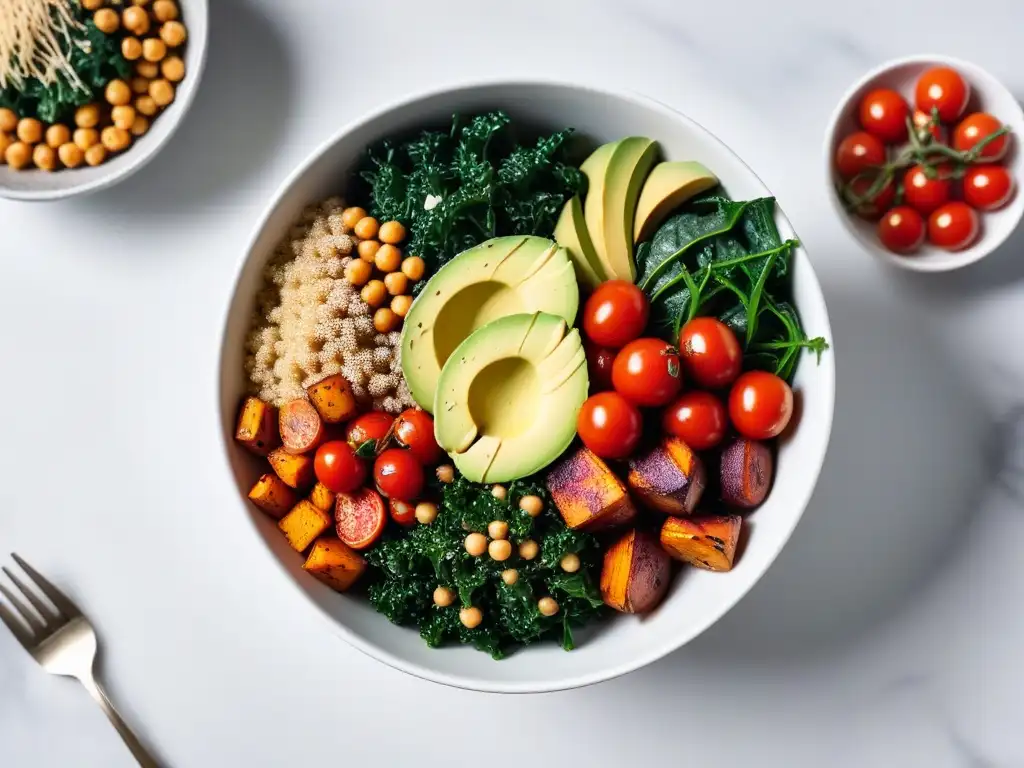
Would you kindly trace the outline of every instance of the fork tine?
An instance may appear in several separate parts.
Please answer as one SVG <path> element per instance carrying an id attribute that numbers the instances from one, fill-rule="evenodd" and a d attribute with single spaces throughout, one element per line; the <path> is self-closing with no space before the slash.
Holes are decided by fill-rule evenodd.
<path id="1" fill-rule="evenodd" d="M 24 624 L 8 609 L 4 603 L 0 602 L 0 619 L 14 635 L 27 651 L 33 646 L 33 635 L 26 629 Z"/>
<path id="2" fill-rule="evenodd" d="M 11 556 L 22 569 L 50 599 L 56 608 L 59 614 L 68 619 L 74 618 L 82 615 L 76 605 L 36 570 L 15 553 L 11 553 Z"/>
<path id="3" fill-rule="evenodd" d="M 22 603 L 14 601 L 12 596 L 0 583 L 0 591 L 3 591 L 8 600 L 12 602 L 26 620 L 37 632 L 54 619 L 53 611 L 36 595 L 35 590 L 29 588 L 10 570 L 5 566 L 0 568 L 24 597 L 32 604 L 42 622 L 37 626 L 38 620 Z"/>
<path id="4" fill-rule="evenodd" d="M 0 593 L 16 610 L 23 617 L 24 621 L 35 634 L 39 634 L 43 631 L 45 622 L 36 615 L 4 585 L 0 582 Z M 24 587 L 18 584 L 19 589 L 24 591 Z M 2 569 L 7 572 L 6 568 Z"/>

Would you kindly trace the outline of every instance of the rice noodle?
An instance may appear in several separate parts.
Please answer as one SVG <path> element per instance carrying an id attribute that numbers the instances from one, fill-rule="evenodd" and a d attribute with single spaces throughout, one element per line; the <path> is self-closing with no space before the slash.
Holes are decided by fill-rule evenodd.
<path id="1" fill-rule="evenodd" d="M 75 39 L 84 36 L 85 28 L 77 19 L 73 0 L 0 0 L 0 88 L 13 87 L 20 90 L 28 79 L 36 78 L 46 85 L 53 85 L 61 74 L 75 90 L 89 91 L 71 65 L 68 55 L 72 45 L 88 45 Z"/>

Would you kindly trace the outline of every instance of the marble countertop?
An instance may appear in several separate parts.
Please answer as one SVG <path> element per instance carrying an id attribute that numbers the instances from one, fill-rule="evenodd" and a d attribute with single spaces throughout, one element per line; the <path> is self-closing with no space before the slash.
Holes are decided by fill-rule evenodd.
<path id="1" fill-rule="evenodd" d="M 520 757 L 540 766 L 712 762 L 714 766 L 1023 766 L 1024 614 L 1020 608 L 1024 523 L 1024 357 L 1018 335 L 1024 312 L 1024 230 L 982 264 L 944 276 L 897 273 L 871 260 L 847 235 L 828 204 L 821 143 L 829 114 L 849 83 L 886 58 L 932 50 L 975 61 L 1024 95 L 1023 6 L 1016 0 L 990 0 L 968 26 L 952 0 L 861 1 L 855 9 L 807 0 L 677 4 L 667 0 L 470 2 L 215 0 L 212 11 L 209 65 L 193 110 L 169 147 L 145 171 L 114 189 L 77 201 L 37 206 L 0 201 L 4 439 L 0 447 L 0 551 L 17 550 L 72 593 L 101 632 L 110 693 L 169 766 L 462 765 Z M 532 75 L 593 82 L 644 92 L 687 113 L 731 145 L 776 194 L 810 252 L 831 310 L 838 377 L 837 408 L 830 453 L 805 519 L 771 571 L 729 615 L 681 651 L 625 678 L 578 691 L 526 697 L 501 697 L 443 688 L 395 672 L 339 642 L 275 571 L 229 547 L 235 502 L 211 441 L 197 440 L 189 422 L 212 406 L 216 337 L 245 239 L 272 191 L 293 167 L 342 123 L 406 93 L 468 78 Z M 5 632 L 0 632 L 0 766 L 128 766 L 133 763 L 104 717 L 78 685 L 43 674 Z"/>

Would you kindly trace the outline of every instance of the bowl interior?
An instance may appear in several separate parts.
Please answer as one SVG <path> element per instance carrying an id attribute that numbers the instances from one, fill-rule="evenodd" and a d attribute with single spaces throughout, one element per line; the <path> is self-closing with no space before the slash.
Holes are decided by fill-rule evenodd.
<path id="1" fill-rule="evenodd" d="M 232 443 L 233 420 L 244 388 L 243 346 L 264 263 L 303 206 L 341 191 L 366 146 L 388 135 L 430 125 L 447 126 L 453 112 L 467 114 L 501 107 L 518 120 L 549 129 L 573 126 L 586 138 L 596 143 L 636 134 L 656 137 L 668 159 L 696 159 L 715 171 L 733 197 L 748 198 L 769 194 L 761 182 L 732 152 L 696 124 L 674 112 L 644 99 L 555 84 L 503 83 L 444 91 L 407 101 L 348 128 L 334 137 L 285 183 L 256 230 L 228 312 L 222 350 L 220 389 L 221 426 L 231 470 L 238 487 L 239 510 L 255 524 L 295 585 L 347 640 L 371 655 L 405 671 L 440 682 L 483 690 L 518 692 L 554 690 L 603 680 L 642 666 L 682 645 L 720 617 L 757 581 L 785 543 L 805 508 L 824 457 L 832 420 L 834 393 L 834 369 L 831 351 L 817 364 L 810 354 L 803 359 L 794 387 L 799 402 L 797 426 L 781 444 L 775 486 L 767 502 L 750 518 L 750 539 L 734 571 L 724 574 L 684 570 L 659 610 L 645 617 L 621 616 L 599 627 L 572 653 L 552 645 L 535 646 L 498 663 L 471 648 L 428 649 L 414 630 L 392 626 L 361 598 L 337 594 L 301 572 L 302 557 L 290 550 L 272 522 L 246 502 L 243 496 L 261 471 L 259 462 Z M 824 299 L 806 254 L 797 249 L 794 262 L 795 299 L 808 333 L 831 338 Z M 791 224 L 780 211 L 777 218 L 782 237 L 793 237 Z"/>
<path id="2" fill-rule="evenodd" d="M 82 166 L 50 173 L 34 169 L 13 171 L 6 165 L 0 165 L 0 196 L 23 200 L 53 200 L 91 192 L 107 187 L 125 178 L 145 165 L 169 139 L 189 107 L 201 76 L 206 54 L 208 23 L 208 0 L 178 0 L 181 8 L 181 20 L 187 25 L 189 36 L 184 51 L 186 78 L 178 84 L 174 101 L 153 120 L 149 131 L 134 142 L 128 150 L 95 167 Z"/>
<path id="3" fill-rule="evenodd" d="M 867 221 L 845 211 L 834 189 L 840 181 L 834 166 L 834 157 L 839 144 L 845 136 L 860 129 L 858 119 L 858 106 L 863 96 L 875 88 L 888 88 L 898 91 L 913 105 L 915 84 L 922 73 L 935 66 L 949 66 L 960 72 L 971 86 L 970 100 L 965 114 L 980 111 L 989 112 L 1011 127 L 1014 134 L 1007 156 L 1003 161 L 1015 179 L 1020 180 L 1024 165 L 1024 158 L 1018 146 L 1024 134 L 1024 114 L 1018 101 L 997 79 L 976 65 L 946 57 L 926 56 L 917 57 L 886 65 L 870 73 L 847 93 L 834 115 L 826 144 L 830 196 L 837 212 L 847 229 L 873 254 L 890 264 L 917 271 L 943 271 L 960 267 L 976 261 L 995 250 L 1012 232 L 1024 213 L 1024 195 L 1019 190 L 1009 204 L 997 211 L 980 214 L 981 231 L 977 240 L 968 248 L 955 252 L 943 250 L 925 242 L 915 254 L 904 256 L 890 252 L 878 240 L 876 222 Z"/>

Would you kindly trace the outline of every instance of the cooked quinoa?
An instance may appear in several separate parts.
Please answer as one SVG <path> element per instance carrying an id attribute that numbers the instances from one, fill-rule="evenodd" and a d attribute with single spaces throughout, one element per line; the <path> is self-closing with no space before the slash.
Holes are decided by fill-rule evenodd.
<path id="1" fill-rule="evenodd" d="M 307 208 L 277 249 L 265 271 L 265 288 L 259 293 L 247 345 L 245 366 L 252 394 L 279 407 L 291 400 L 306 397 L 305 389 L 325 377 L 340 372 L 349 381 L 358 400 L 395 415 L 414 403 L 399 367 L 400 331 L 382 334 L 375 331 L 369 306 L 360 299 L 359 292 L 344 279 L 344 271 L 359 241 L 342 223 L 343 200 L 335 197 Z"/>

